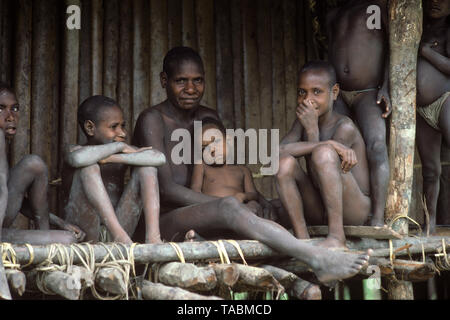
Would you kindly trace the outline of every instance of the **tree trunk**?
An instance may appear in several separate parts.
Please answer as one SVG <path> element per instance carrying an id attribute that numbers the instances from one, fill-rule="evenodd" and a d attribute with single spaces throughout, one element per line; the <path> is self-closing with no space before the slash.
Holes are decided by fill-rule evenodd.
<path id="1" fill-rule="evenodd" d="M 213 296 L 204 296 L 179 288 L 167 286 L 159 283 L 153 283 L 149 281 L 144 280 L 142 286 L 142 292 L 144 299 L 149 300 L 222 300 L 221 298 Z"/>
<path id="2" fill-rule="evenodd" d="M 390 93 L 392 105 L 394 106 L 392 114 L 389 152 L 390 156 L 391 179 L 389 185 L 386 213 L 386 221 L 392 220 L 399 215 L 408 215 L 411 202 L 414 158 L 416 113 L 416 76 L 417 54 L 422 32 L 422 5 L 420 0 L 390 0 L 389 5 L 389 33 L 390 55 L 390 68 L 389 72 L 390 82 Z M 390 299 L 413 299 L 413 292 L 411 283 L 390 281 L 388 285 Z M 408 222 L 405 218 L 396 222 L 393 226 L 394 230 L 404 234 L 408 234 Z"/>

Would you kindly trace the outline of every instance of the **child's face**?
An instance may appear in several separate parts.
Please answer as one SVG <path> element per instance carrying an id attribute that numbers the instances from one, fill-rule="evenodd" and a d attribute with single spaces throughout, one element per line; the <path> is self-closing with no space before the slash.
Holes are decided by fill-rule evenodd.
<path id="1" fill-rule="evenodd" d="M 203 127 L 202 140 L 202 150 L 207 149 L 208 152 L 203 152 L 203 161 L 208 164 L 214 164 L 221 165 L 226 162 L 226 155 L 227 145 L 226 138 L 220 130 L 214 125 L 207 125 Z"/>
<path id="2" fill-rule="evenodd" d="M 162 86 L 166 89 L 168 100 L 176 107 L 186 110 L 190 110 L 198 107 L 203 96 L 205 87 L 204 78 L 204 72 L 201 66 L 192 61 L 185 61 L 180 63 L 176 69 L 170 77 L 164 72 L 161 75 L 161 80 Z"/>
<path id="3" fill-rule="evenodd" d="M 450 0 L 428 0 L 425 5 L 425 9 L 427 14 L 430 18 L 437 19 L 446 17 L 450 15 Z"/>
<path id="4" fill-rule="evenodd" d="M 339 91 L 337 83 L 330 90 L 329 77 L 325 71 L 319 71 L 311 70 L 301 73 L 300 75 L 298 87 L 298 95 L 297 100 L 299 105 L 302 104 L 305 100 L 309 100 L 317 108 L 319 117 L 327 112 L 332 108 L 334 100 L 336 100 Z"/>
<path id="5" fill-rule="evenodd" d="M 0 93 L 0 127 L 5 133 L 5 137 L 11 137 L 15 135 L 18 122 L 19 118 L 19 105 L 15 95 L 7 90 L 2 90 Z"/>
<path id="6" fill-rule="evenodd" d="M 115 142 L 121 142 L 125 141 L 126 137 L 125 122 L 123 118 L 123 114 L 122 110 L 118 107 L 110 107 L 101 109 L 99 119 L 94 125 L 92 132 L 91 139 L 94 144 L 103 144 Z"/>

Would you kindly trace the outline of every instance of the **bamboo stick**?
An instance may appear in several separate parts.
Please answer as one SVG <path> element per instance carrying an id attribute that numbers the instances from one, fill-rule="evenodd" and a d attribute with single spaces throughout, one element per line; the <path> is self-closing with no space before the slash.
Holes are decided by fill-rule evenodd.
<path id="1" fill-rule="evenodd" d="M 103 0 L 92 0 L 91 6 L 92 32 L 92 39 L 91 37 L 92 45 L 91 60 L 92 66 L 91 71 L 92 93 L 93 95 L 97 95 L 102 94 L 103 86 Z"/>
<path id="2" fill-rule="evenodd" d="M 232 45 L 233 67 L 233 75 L 234 119 L 234 127 L 245 129 L 245 111 L 243 83 L 243 77 L 242 32 L 241 2 L 238 0 L 231 0 L 231 23 Z"/>
<path id="3" fill-rule="evenodd" d="M 119 0 L 109 0 L 104 2 L 104 32 L 103 57 L 104 61 L 103 78 L 103 94 L 117 101 L 118 73 L 119 42 L 120 23 L 116 23 L 122 18 L 121 13 L 119 13 Z"/>

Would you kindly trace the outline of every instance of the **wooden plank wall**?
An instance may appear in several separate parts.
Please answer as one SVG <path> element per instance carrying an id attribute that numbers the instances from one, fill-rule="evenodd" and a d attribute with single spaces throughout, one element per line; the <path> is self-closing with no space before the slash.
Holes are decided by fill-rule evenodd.
<path id="1" fill-rule="evenodd" d="M 162 60 L 168 49 L 181 45 L 190 46 L 199 51 L 205 62 L 206 88 L 203 104 L 217 110 L 227 128 L 280 129 L 280 139 L 290 128 L 295 117 L 297 70 L 306 61 L 318 58 L 318 53 L 314 47 L 308 1 L 281 0 L 131 0 L 127 1 L 113 0 L 0 0 L 0 79 L 9 82 L 15 87 L 21 106 L 20 126 L 11 151 L 11 161 L 14 165 L 24 154 L 33 153 L 40 155 L 50 167 L 50 182 L 60 177 L 63 145 L 83 142 L 84 138 L 76 123 L 76 111 L 79 104 L 90 95 L 103 94 L 116 99 L 124 110 L 128 131 L 131 132 L 138 115 L 143 109 L 166 99 L 159 82 Z M 67 30 L 66 25 L 66 7 L 72 4 L 81 6 L 81 30 Z M 269 198 L 277 197 L 270 177 L 256 179 L 257 188 Z M 51 209 L 57 213 L 57 187 L 51 187 Z M 258 166 L 252 166 L 252 170 L 257 171 Z"/>

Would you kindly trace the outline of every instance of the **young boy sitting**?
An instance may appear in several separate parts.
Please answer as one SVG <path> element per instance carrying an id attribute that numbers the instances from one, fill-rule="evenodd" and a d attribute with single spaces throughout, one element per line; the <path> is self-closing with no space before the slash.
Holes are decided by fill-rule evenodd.
<path id="1" fill-rule="evenodd" d="M 354 123 L 347 117 L 339 114 L 332 109 L 339 92 L 339 86 L 336 82 L 336 75 L 332 65 L 324 61 L 312 61 L 304 65 L 300 71 L 298 86 L 298 105 L 296 111 L 297 117 L 290 132 L 281 140 L 279 170 L 277 177 L 277 189 L 281 200 L 289 215 L 295 234 L 298 238 L 310 238 L 305 224 L 324 224 L 328 218 L 329 235 L 322 245 L 329 247 L 345 247 L 345 239 L 343 225 L 363 225 L 368 219 L 371 207 L 368 166 L 363 138 Z M 304 172 L 297 160 L 300 157 L 306 157 L 308 173 Z"/>
<path id="2" fill-rule="evenodd" d="M 202 140 L 203 160 L 201 164 L 194 165 L 191 182 L 191 189 L 198 192 L 208 195 L 221 198 L 233 196 L 246 205 L 251 211 L 259 216 L 275 220 L 274 212 L 264 212 L 262 208 L 270 208 L 271 206 L 268 201 L 258 192 L 255 186 L 250 169 L 243 165 L 239 165 L 229 164 L 227 160 L 227 149 L 231 147 L 230 140 L 226 138 L 226 132 L 222 123 L 218 120 L 212 117 L 202 118 Z"/>
<path id="3" fill-rule="evenodd" d="M 34 221 L 37 229 L 42 230 L 50 230 L 50 224 L 75 233 L 71 236 L 60 232 L 49 232 L 43 233 L 30 230 L 26 232 L 20 232 L 21 243 L 38 244 L 43 244 L 51 242 L 69 243 L 83 240 L 84 234 L 78 227 L 64 222 L 63 220 L 49 212 L 47 194 L 48 196 L 48 172 L 47 167 L 43 160 L 37 155 L 28 155 L 22 158 L 15 166 L 10 169 L 7 158 L 7 145 L 11 143 L 16 133 L 20 111 L 20 105 L 12 89 L 6 83 L 0 83 L 0 228 L 0 241 L 2 237 L 2 228 L 10 228 L 20 212 Z M 3 233 L 3 242 L 13 240 L 5 237 L 9 234 Z"/>
<path id="4" fill-rule="evenodd" d="M 125 143 L 126 133 L 122 110 L 115 101 L 107 97 L 98 95 L 87 98 L 78 108 L 78 122 L 87 138 L 87 143 L 83 145 L 69 146 L 65 152 L 65 164 L 63 178 L 63 188 L 65 192 L 65 219 L 80 226 L 86 233 L 86 241 L 111 241 L 130 244 L 142 210 L 144 211 L 146 233 L 145 238 L 145 243 L 157 243 L 161 242 L 159 227 L 159 190 L 156 167 L 165 163 L 165 156 L 157 150 L 153 150 L 149 147 L 139 149 Z M 130 180 L 125 187 L 124 181 L 126 171 L 129 166 L 133 167 Z"/>
<path id="5" fill-rule="evenodd" d="M 424 24 L 418 59 L 417 70 L 417 126 L 416 135 L 418 149 L 422 164 L 423 190 L 429 215 L 429 229 L 431 235 L 436 231 L 436 212 L 440 186 L 441 166 L 441 152 L 442 140 L 450 148 L 450 24 L 449 20 L 450 12 L 450 0 L 436 0 L 424 2 Z M 448 207 L 441 218 L 444 221 L 450 219 Z M 443 196 L 450 197 L 448 194 Z"/>

